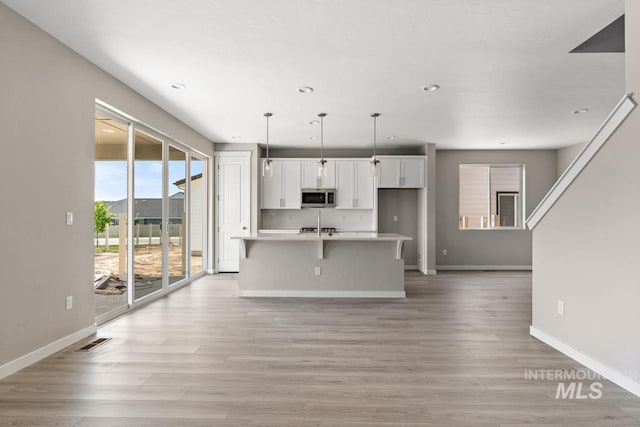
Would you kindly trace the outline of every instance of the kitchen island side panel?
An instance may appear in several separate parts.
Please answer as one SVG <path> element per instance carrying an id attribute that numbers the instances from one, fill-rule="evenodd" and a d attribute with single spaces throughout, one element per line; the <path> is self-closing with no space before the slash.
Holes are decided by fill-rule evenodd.
<path id="1" fill-rule="evenodd" d="M 274 291 L 274 297 L 279 291 L 326 292 L 331 291 L 360 293 L 366 297 L 366 292 L 404 294 L 404 261 L 396 258 L 397 243 L 393 241 L 324 241 L 324 259 L 319 259 L 318 241 L 259 241 L 247 241 L 247 258 L 240 259 L 240 294 L 251 295 L 253 291 Z M 316 267 L 320 267 L 320 275 L 315 275 Z"/>

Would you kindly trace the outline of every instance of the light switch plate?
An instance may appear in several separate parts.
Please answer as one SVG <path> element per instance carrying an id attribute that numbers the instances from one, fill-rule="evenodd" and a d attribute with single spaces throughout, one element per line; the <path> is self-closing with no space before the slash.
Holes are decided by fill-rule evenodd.
<path id="1" fill-rule="evenodd" d="M 66 310 L 71 310 L 73 307 L 73 296 L 67 296 L 65 302 Z"/>
<path id="2" fill-rule="evenodd" d="M 67 212 L 66 213 L 66 225 L 70 226 L 73 225 L 73 212 L 69 212 L 71 211 Z"/>
<path id="3" fill-rule="evenodd" d="M 557 310 L 559 315 L 564 316 L 565 310 L 565 306 L 564 301 L 559 300 Z"/>

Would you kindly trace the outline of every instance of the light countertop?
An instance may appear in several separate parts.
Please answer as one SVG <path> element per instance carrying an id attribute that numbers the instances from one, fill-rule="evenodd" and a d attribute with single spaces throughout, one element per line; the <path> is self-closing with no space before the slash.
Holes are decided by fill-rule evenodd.
<path id="1" fill-rule="evenodd" d="M 337 232 L 330 235 L 327 233 L 322 233 L 320 237 L 315 233 L 307 233 L 283 232 L 279 233 L 271 231 L 265 232 L 254 233 L 248 236 L 234 236 L 230 238 L 235 239 L 253 241 L 321 241 L 329 241 L 333 240 L 346 241 L 408 241 L 413 239 L 409 236 L 393 233 L 359 232 Z"/>

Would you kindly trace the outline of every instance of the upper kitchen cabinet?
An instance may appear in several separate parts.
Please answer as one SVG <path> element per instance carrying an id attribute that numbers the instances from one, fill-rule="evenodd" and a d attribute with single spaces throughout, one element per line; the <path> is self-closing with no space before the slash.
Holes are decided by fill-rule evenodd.
<path id="1" fill-rule="evenodd" d="M 423 188 L 425 185 L 425 157 L 393 157 L 379 157 L 380 162 L 378 166 L 379 170 L 379 179 L 378 188 Z"/>
<path id="2" fill-rule="evenodd" d="M 272 160 L 271 166 L 273 171 L 273 176 L 268 175 L 261 177 L 261 209 L 301 209 L 301 168 L 300 161 L 294 160 Z"/>
<path id="3" fill-rule="evenodd" d="M 374 209 L 374 181 L 369 161 L 365 160 L 341 160 L 335 162 L 336 192 L 336 209 Z"/>
<path id="4" fill-rule="evenodd" d="M 301 160 L 302 172 L 302 188 L 306 189 L 325 188 L 336 188 L 336 162 L 328 159 L 325 165 L 326 171 L 326 176 L 319 177 L 318 174 L 319 160 Z"/>

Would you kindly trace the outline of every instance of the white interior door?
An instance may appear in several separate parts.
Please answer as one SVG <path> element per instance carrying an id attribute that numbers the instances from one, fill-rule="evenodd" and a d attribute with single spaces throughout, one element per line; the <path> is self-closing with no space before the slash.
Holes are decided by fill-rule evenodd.
<path id="1" fill-rule="evenodd" d="M 239 272 L 239 241 L 230 237 L 250 235 L 250 216 L 251 212 L 250 205 L 250 153 L 230 153 L 220 153 L 216 154 L 217 166 L 217 229 L 218 233 L 217 246 L 218 270 L 222 272 Z"/>

